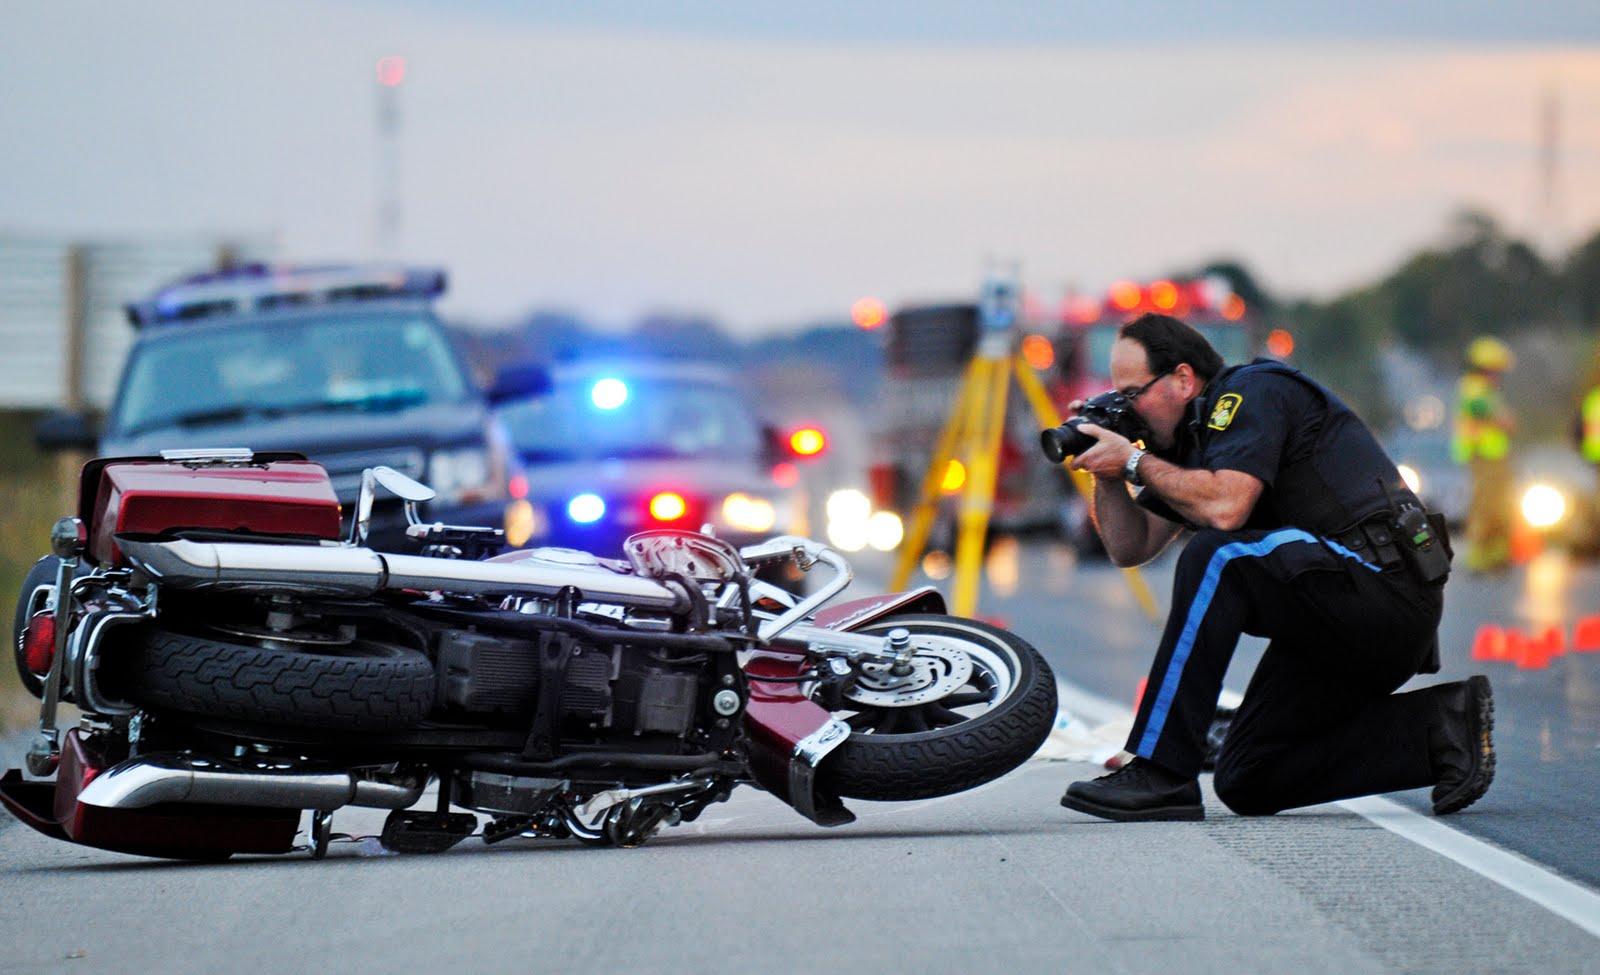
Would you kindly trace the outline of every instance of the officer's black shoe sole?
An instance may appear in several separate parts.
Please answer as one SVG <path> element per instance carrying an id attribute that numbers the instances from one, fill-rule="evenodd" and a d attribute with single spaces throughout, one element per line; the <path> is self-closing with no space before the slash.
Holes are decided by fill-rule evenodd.
<path id="1" fill-rule="evenodd" d="M 1460 783 L 1443 796 L 1435 795 L 1433 803 L 1434 814 L 1441 816 L 1457 812 L 1470 806 L 1485 794 L 1493 781 L 1496 761 L 1492 738 L 1494 711 L 1492 692 L 1488 679 L 1482 675 L 1470 677 L 1467 681 L 1470 701 L 1468 716 L 1475 742 L 1472 767 Z"/>
<path id="2" fill-rule="evenodd" d="M 1173 805 L 1134 810 L 1105 806 L 1068 793 L 1062 796 L 1059 804 L 1065 808 L 1113 821 L 1124 822 L 1185 821 L 1204 821 L 1204 809 L 1202 805 Z"/>

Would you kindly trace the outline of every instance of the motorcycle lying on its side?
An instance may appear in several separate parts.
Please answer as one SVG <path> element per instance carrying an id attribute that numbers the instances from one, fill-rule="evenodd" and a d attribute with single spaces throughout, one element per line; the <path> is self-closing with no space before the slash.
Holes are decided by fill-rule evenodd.
<path id="1" fill-rule="evenodd" d="M 390 809 L 380 841 L 398 852 L 439 852 L 474 834 L 490 843 L 516 836 L 559 837 L 630 848 L 753 783 L 823 827 L 852 821 L 841 799 L 912 800 L 957 793 L 997 778 L 1025 761 L 1047 737 L 1056 712 L 1056 682 L 1036 651 L 1008 631 L 950 615 L 931 587 L 827 606 L 852 580 L 848 562 L 825 545 L 788 535 L 740 550 L 708 533 L 652 530 L 628 538 L 621 560 L 545 547 L 500 554 L 499 530 L 422 523 L 416 511 L 432 490 L 386 467 L 366 470 L 348 534 L 326 471 L 296 454 L 227 449 L 90 461 L 82 472 L 78 514 L 54 525 L 49 555 L 31 571 L 17 605 L 15 654 L 24 684 L 42 698 L 40 728 L 25 764 L 0 778 L 0 800 L 13 815 L 49 837 L 155 858 L 210 859 L 294 850 L 302 813 L 310 810 L 310 850 L 326 854 L 335 810 L 348 806 Z M 418 554 L 379 553 L 363 545 L 380 489 L 400 498 Z M 783 561 L 832 574 L 802 598 L 759 580 L 756 574 Z M 63 735 L 57 725 L 59 704 L 73 703 L 82 719 Z"/>

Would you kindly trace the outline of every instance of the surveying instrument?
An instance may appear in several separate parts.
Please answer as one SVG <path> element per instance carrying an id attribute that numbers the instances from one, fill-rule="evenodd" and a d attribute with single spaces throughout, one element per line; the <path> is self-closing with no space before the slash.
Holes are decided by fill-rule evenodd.
<path id="1" fill-rule="evenodd" d="M 1011 378 L 1015 379 L 1042 430 L 1060 426 L 1060 415 L 1019 348 L 1019 288 L 1014 276 L 991 274 L 984 282 L 978 310 L 979 332 L 974 354 L 964 368 L 960 386 L 925 473 L 889 588 L 904 590 L 912 570 L 922 558 L 941 501 L 946 474 L 953 460 L 963 463 L 967 474 L 959 497 L 952 611 L 957 616 L 971 616 L 976 612 L 985 541 L 992 512 Z M 1152 620 L 1158 618 L 1157 606 L 1146 582 L 1135 567 L 1121 570 L 1137 601 Z M 1094 478 L 1084 471 L 1069 471 L 1073 486 L 1090 504 Z"/>

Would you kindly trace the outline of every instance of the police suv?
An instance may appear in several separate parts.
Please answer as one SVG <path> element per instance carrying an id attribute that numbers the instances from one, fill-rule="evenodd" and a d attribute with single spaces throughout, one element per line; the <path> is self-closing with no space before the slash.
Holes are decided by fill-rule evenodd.
<path id="1" fill-rule="evenodd" d="M 98 437 L 79 414 L 56 414 L 35 429 L 41 447 L 92 449 L 102 456 L 152 455 L 173 448 L 226 447 L 299 451 L 326 467 L 347 514 L 353 509 L 363 469 L 382 464 L 430 484 L 438 495 L 422 512 L 425 519 L 455 524 L 500 526 L 515 462 L 506 437 L 489 410 L 489 400 L 471 379 L 430 306 L 447 284 L 442 269 L 248 266 L 187 278 L 126 309 L 139 334 L 122 372 L 114 402 Z M 368 542 L 379 548 L 404 549 L 404 517 L 398 501 L 379 499 Z"/>

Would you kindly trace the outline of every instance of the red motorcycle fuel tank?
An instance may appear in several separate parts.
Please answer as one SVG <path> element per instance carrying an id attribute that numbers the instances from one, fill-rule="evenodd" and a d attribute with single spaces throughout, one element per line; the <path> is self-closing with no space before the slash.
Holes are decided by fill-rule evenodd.
<path id="1" fill-rule="evenodd" d="M 90 557 L 103 564 L 119 564 L 122 557 L 113 540 L 116 533 L 159 533 L 187 529 L 246 532 L 334 540 L 340 537 L 340 506 L 324 468 L 295 454 L 260 455 L 249 463 L 220 465 L 169 462 L 158 458 L 128 458 L 90 461 L 80 481 L 80 515 L 88 525 Z"/>

